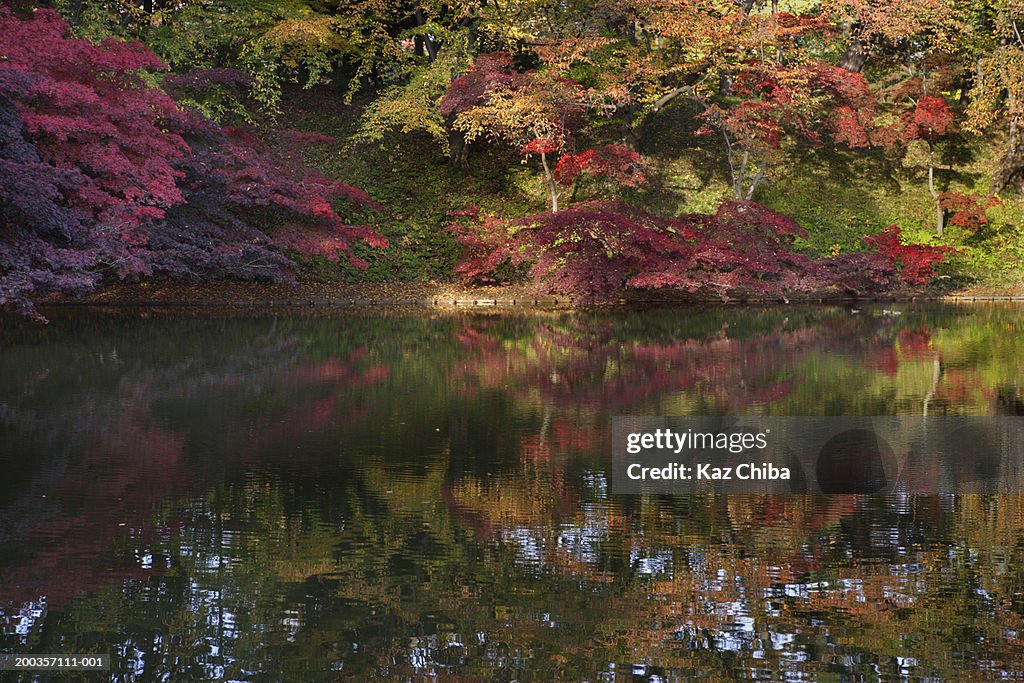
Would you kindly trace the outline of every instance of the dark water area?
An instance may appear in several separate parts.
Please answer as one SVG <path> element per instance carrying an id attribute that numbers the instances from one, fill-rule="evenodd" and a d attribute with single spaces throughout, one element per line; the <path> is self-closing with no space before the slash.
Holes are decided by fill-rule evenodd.
<path id="1" fill-rule="evenodd" d="M 111 671 L 58 677 L 116 681 L 525 680 L 611 681 L 756 680 L 1019 680 L 1024 678 L 1024 499 L 1018 495 L 860 496 L 762 495 L 624 496 L 611 493 L 610 426 L 617 415 L 1024 415 L 1024 307 L 910 305 L 857 309 L 837 307 L 730 308 L 502 315 L 224 316 L 54 309 L 48 327 L 5 317 L 0 327 L 0 653 L 110 653 Z M 7 674 L 11 680 L 49 680 L 49 674 Z"/>

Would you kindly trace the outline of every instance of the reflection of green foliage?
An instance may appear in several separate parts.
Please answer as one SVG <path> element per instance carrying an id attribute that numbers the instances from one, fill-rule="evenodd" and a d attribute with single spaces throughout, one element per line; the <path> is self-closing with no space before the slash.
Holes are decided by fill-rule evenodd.
<path id="1" fill-rule="evenodd" d="M 54 609 L 30 630 L 30 645 L 47 636 L 89 651 L 143 651 L 146 675 L 203 680 L 223 666 L 223 677 L 244 678 L 257 669 L 270 680 L 332 680 L 339 665 L 348 678 L 417 677 L 416 657 L 441 674 L 504 679 L 596 679 L 606 661 L 622 667 L 643 661 L 680 676 L 758 669 L 816 673 L 825 661 L 836 676 L 853 676 L 874 666 L 894 677 L 894 657 L 916 656 L 913 675 L 958 680 L 982 657 L 1017 670 L 1021 656 L 1005 629 L 1024 631 L 1019 612 L 1024 519 L 1016 498 L 894 501 L 835 497 L 610 497 L 604 434 L 610 415 L 678 407 L 797 414 L 920 411 L 937 355 L 942 371 L 932 404 L 934 411 L 992 412 L 991 390 L 1021 385 L 1020 311 L 1006 307 L 901 306 L 901 316 L 810 307 L 562 313 L 545 316 L 369 315 L 209 318 L 54 315 L 45 329 L 17 320 L 0 330 L 0 385 L 6 387 L 0 449 L 41 467 L 96 451 L 88 436 L 122 414 L 182 438 L 187 487 L 154 501 L 131 490 L 130 533 L 110 551 L 126 566 L 151 557 L 151 577 L 111 583 Z M 942 390 L 956 372 L 970 372 L 979 390 L 956 398 Z M 45 429 L 63 449 L 36 453 L 27 436 Z M 137 463 L 101 461 L 116 473 L 131 472 Z M 705 372 L 694 382 L 675 381 L 695 367 Z M 69 488 L 106 481 L 101 471 Z M 118 656 L 116 672 L 128 671 L 128 657 Z M 31 563 L 31 548 L 11 554 Z"/>

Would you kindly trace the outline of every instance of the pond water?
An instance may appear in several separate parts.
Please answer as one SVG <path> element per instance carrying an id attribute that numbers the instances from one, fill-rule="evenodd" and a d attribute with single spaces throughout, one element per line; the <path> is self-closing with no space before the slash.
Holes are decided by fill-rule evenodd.
<path id="1" fill-rule="evenodd" d="M 824 307 L 682 309 L 518 315 L 439 314 L 214 316 L 209 314 L 54 310 L 48 327 L 4 318 L 0 330 L 0 653 L 110 653 L 109 680 L 467 680 L 674 681 L 698 677 L 785 680 L 1022 679 L 1024 666 L 1024 501 L 1021 496 L 619 496 L 610 492 L 610 428 L 613 415 L 996 415 L 1024 415 L 1024 308 L 889 305 L 897 309 Z"/>

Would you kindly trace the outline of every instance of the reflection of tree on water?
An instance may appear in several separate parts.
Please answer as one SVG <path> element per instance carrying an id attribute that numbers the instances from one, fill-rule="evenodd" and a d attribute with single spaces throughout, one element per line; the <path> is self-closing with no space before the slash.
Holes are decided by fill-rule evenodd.
<path id="1" fill-rule="evenodd" d="M 1011 362 L 1018 350 L 952 315 L 859 320 L 835 310 L 729 311 L 727 329 L 720 314 L 597 315 L 573 318 L 475 318 L 285 321 L 193 321 L 190 333 L 162 320 L 139 324 L 116 339 L 85 335 L 95 347 L 50 347 L 41 356 L 9 345 L 0 356 L 0 379 L 19 390 L 0 397 L 3 443 L 31 456 L 19 481 L 64 488 L 63 498 L 89 501 L 74 511 L 98 541 L 77 555 L 83 574 L 65 582 L 91 592 L 31 621 L 26 638 L 89 636 L 157 679 L 164 671 L 195 678 L 260 676 L 272 680 L 437 676 L 582 680 L 608 674 L 607 661 L 677 677 L 734 671 L 897 675 L 902 662 L 913 675 L 955 679 L 985 660 L 997 672 L 1022 668 L 1010 631 L 1020 632 L 1024 509 L 1012 498 L 864 499 L 845 497 L 620 498 L 610 495 L 603 425 L 618 412 L 826 411 L 820 398 L 831 390 L 836 406 L 878 406 L 919 411 L 930 383 L 934 349 L 942 352 L 945 373 L 988 388 L 1014 386 L 1021 378 Z M 937 410 L 976 411 L 990 403 L 982 390 L 961 391 L 942 380 L 932 404 Z M 117 504 L 87 498 L 89 464 L 124 470 L 121 488 L 105 488 Z M 33 525 L 26 496 L 21 525 L 0 524 L 30 563 Z M 37 585 L 59 595 L 60 575 L 42 561 L 35 566 Z M 110 535 L 105 515 L 118 515 L 146 535 Z M 895 659 L 912 651 L 917 664 Z M 1006 319 L 980 323 L 1002 329 Z"/>
<path id="2" fill-rule="evenodd" d="M 201 357 L 181 358 L 176 347 L 163 357 L 171 362 L 156 365 L 116 348 L 122 340 L 95 341 L 104 351 L 67 346 L 43 360 L 54 369 L 45 373 L 46 380 L 32 383 L 21 404 L 5 403 L 0 450 L 23 475 L 6 480 L 6 504 L 0 513 L 7 556 L 3 564 L 0 600 L 28 600 L 45 593 L 49 608 L 60 608 L 76 592 L 98 588 L 115 576 L 140 577 L 161 569 L 124 546 L 149 544 L 155 535 L 173 533 L 174 519 L 161 530 L 150 521 L 162 501 L 202 490 L 204 479 L 243 469 L 251 460 L 286 444 L 294 435 L 343 422 L 348 411 L 360 412 L 330 388 L 338 386 L 363 387 L 379 382 L 387 373 L 361 362 L 358 348 L 347 363 L 333 356 L 321 361 L 304 360 L 296 336 L 271 334 L 247 336 L 245 343 L 209 347 Z M 202 348 L 210 339 L 200 335 L 176 343 Z M 239 422 L 236 416 L 259 406 L 252 419 Z M 94 373 L 91 383 L 80 380 L 82 370 Z M 58 401 L 48 385 L 62 386 Z M 146 344 L 129 347 L 146 353 Z M 113 564 L 108 549 L 116 548 Z"/>

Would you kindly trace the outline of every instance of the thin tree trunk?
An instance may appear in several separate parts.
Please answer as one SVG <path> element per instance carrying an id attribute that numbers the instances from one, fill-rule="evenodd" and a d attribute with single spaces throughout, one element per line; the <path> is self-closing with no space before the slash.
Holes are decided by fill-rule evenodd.
<path id="1" fill-rule="evenodd" d="M 745 197 L 745 186 L 750 155 L 749 150 L 743 150 L 739 168 L 733 170 L 734 180 L 734 195 L 737 200 L 743 200 Z"/>
<path id="2" fill-rule="evenodd" d="M 1024 140 L 1021 135 L 1020 125 L 1015 121 L 1011 121 L 1009 137 L 1006 149 L 994 175 L 991 185 L 991 193 L 995 194 L 1010 189 L 1024 190 Z"/>
<path id="3" fill-rule="evenodd" d="M 426 35 L 417 37 L 415 44 L 418 56 L 422 56 L 422 50 L 425 50 L 428 61 L 432 62 L 436 60 L 441 43 L 430 36 Z M 417 26 L 424 26 L 427 22 L 422 7 L 417 7 L 414 13 L 414 16 Z"/>
<path id="4" fill-rule="evenodd" d="M 639 112 L 639 107 L 635 105 L 631 105 L 623 108 L 622 129 L 622 137 L 623 143 L 633 151 L 640 152 L 644 136 L 644 122 L 637 123 L 637 116 Z"/>
<path id="5" fill-rule="evenodd" d="M 470 145 L 466 142 L 464 134 L 460 130 L 450 127 L 448 136 L 449 146 L 449 162 L 450 166 L 466 171 L 469 167 L 469 155 Z"/>
<path id="6" fill-rule="evenodd" d="M 554 214 L 559 211 L 559 199 L 557 185 L 554 179 L 548 163 L 546 153 L 542 152 L 540 153 L 543 168 L 545 173 L 545 177 L 548 185 L 551 199 L 551 210 Z"/>
<path id="7" fill-rule="evenodd" d="M 730 72 L 724 72 L 719 75 L 718 94 L 721 96 L 732 96 L 734 93 L 732 75 Z"/>
<path id="8" fill-rule="evenodd" d="M 937 235 L 941 237 L 943 235 L 944 223 L 944 213 L 939 198 L 939 194 L 936 189 L 934 181 L 934 143 L 928 142 L 929 151 L 928 160 L 929 160 L 928 183 L 929 191 L 935 204 L 936 210 L 936 227 Z"/>
<path id="9" fill-rule="evenodd" d="M 752 200 L 755 192 L 757 188 L 765 178 L 766 175 L 765 168 L 759 164 L 759 168 L 757 173 L 750 183 L 745 199 L 748 201 Z"/>

